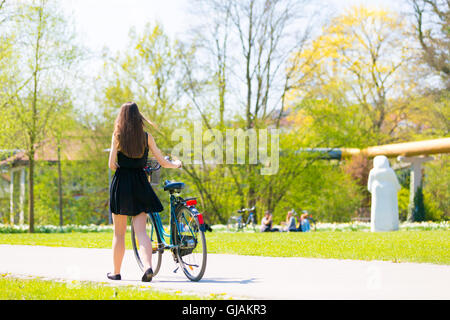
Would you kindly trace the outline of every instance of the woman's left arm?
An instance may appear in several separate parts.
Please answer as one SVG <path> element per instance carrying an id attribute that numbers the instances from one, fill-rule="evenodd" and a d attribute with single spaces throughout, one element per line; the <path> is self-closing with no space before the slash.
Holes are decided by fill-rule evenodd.
<path id="1" fill-rule="evenodd" d="M 117 170 L 118 167 L 117 162 L 117 150 L 118 148 L 115 137 L 113 132 L 112 138 L 110 150 L 109 159 L 109 168 L 112 170 Z"/>

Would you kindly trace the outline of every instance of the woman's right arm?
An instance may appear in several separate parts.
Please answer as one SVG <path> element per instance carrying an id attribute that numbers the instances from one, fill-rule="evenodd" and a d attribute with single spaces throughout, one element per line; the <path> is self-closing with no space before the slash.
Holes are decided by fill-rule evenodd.
<path id="1" fill-rule="evenodd" d="M 156 159 L 161 166 L 165 168 L 180 168 L 181 166 L 181 162 L 180 160 L 176 160 L 172 162 L 165 159 L 161 152 L 157 146 L 155 141 L 152 135 L 148 133 L 148 142 L 149 148 Z"/>

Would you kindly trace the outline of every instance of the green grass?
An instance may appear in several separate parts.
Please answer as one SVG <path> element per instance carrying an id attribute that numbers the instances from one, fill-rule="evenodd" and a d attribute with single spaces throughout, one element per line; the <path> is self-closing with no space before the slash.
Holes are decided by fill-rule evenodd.
<path id="1" fill-rule="evenodd" d="M 380 233 L 375 233 L 358 231 L 352 232 L 331 232 L 289 233 L 240 233 L 210 232 L 206 233 L 208 253 L 217 253 L 282 257 L 300 257 L 323 258 L 369 260 L 379 260 L 401 262 L 412 262 L 442 264 L 450 265 L 450 230 L 436 230 L 434 231 L 403 231 Z M 11 244 L 57 246 L 97 248 L 111 248 L 112 233 L 107 232 L 99 233 L 73 233 L 31 234 L 0 234 L 0 244 Z M 131 241 L 128 233 L 126 240 L 127 248 L 131 250 Z"/>
<path id="2" fill-rule="evenodd" d="M 182 292 L 166 292 L 153 290 L 150 285 L 140 286 L 112 286 L 105 284 L 84 281 L 62 282 L 43 280 L 38 278 L 30 279 L 22 279 L 3 274 L 0 278 L 0 300 L 178 300 L 198 300 L 222 298 L 222 297 L 215 295 L 203 297 L 192 295 L 179 294 Z"/>
<path id="3" fill-rule="evenodd" d="M 0 234 L 0 244 L 32 245 L 53 246 L 68 247 L 91 248 L 111 248 L 113 235 L 112 232 L 97 232 L 87 233 L 75 232 L 73 233 L 32 233 L 34 234 L 24 233 Z M 126 240 L 127 248 L 131 249 L 130 233 L 128 231 Z"/>
<path id="4" fill-rule="evenodd" d="M 377 260 L 400 262 L 413 262 L 443 264 L 450 264 L 450 231 L 399 231 L 386 233 L 354 232 L 321 232 L 299 233 L 242 234 L 236 235 L 224 233 L 220 235 L 220 241 L 208 235 L 209 245 L 208 252 L 287 257 L 331 258 L 338 259 Z"/>

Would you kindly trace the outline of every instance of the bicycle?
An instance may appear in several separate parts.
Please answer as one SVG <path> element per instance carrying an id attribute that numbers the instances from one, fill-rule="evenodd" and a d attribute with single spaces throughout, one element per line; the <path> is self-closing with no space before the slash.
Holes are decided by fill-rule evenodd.
<path id="1" fill-rule="evenodd" d="M 240 215 L 236 216 L 232 216 L 228 219 L 227 224 L 227 231 L 239 231 L 244 230 L 247 226 L 251 226 L 251 229 L 256 232 L 256 217 L 255 208 L 254 206 L 251 208 L 244 208 L 237 211 Z M 243 215 L 245 212 L 249 212 L 249 215 L 244 224 L 243 220 Z"/>
<path id="2" fill-rule="evenodd" d="M 197 201 L 196 198 L 189 198 L 183 199 L 180 195 L 181 190 L 186 186 L 183 182 L 177 182 L 166 180 L 164 183 L 164 191 L 169 191 L 170 203 L 170 215 L 169 230 L 165 231 L 159 212 L 147 213 L 147 231 L 152 244 L 152 267 L 154 277 L 159 272 L 162 260 L 162 255 L 165 250 L 170 250 L 172 254 L 174 261 L 179 265 L 174 272 L 181 268 L 188 279 L 192 281 L 199 281 L 203 277 L 206 267 L 207 257 L 207 253 L 205 233 L 205 226 L 202 214 L 196 208 Z M 139 255 L 139 244 L 133 226 L 131 226 L 131 236 L 134 254 L 141 271 L 145 271 L 143 263 Z M 150 174 L 162 168 L 156 161 L 150 160 L 144 170 Z"/>

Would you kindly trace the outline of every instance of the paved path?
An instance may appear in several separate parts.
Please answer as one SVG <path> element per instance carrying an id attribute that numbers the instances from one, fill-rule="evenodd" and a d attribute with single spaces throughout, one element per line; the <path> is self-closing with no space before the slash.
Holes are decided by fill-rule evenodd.
<path id="1" fill-rule="evenodd" d="M 186 293 L 212 294 L 224 294 L 239 299 L 374 299 L 450 299 L 450 266 L 407 263 L 395 263 L 375 261 L 370 262 L 346 260 L 299 258 L 279 258 L 214 254 L 208 255 L 208 263 L 204 279 L 197 283 L 190 282 L 181 271 L 172 273 L 176 267 L 169 252 L 163 253 L 163 262 L 160 272 L 150 284 L 152 288 L 177 290 Z M 111 281 L 106 278 L 106 274 L 111 268 L 112 258 L 110 249 L 96 249 L 9 245 L 0 245 L 0 272 L 21 275 L 32 275 L 55 279 L 82 280 L 140 285 L 141 272 L 136 263 L 132 251 L 128 249 L 125 255 L 122 271 L 122 281 Z"/>

